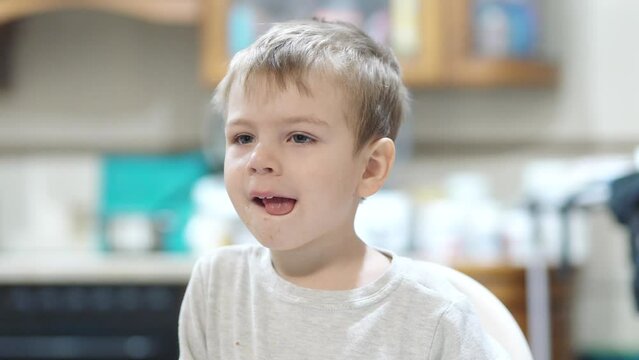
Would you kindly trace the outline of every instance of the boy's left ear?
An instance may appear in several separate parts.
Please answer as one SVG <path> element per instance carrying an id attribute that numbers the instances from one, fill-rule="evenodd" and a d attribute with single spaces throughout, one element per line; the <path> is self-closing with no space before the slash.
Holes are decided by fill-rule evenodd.
<path id="1" fill-rule="evenodd" d="M 395 160 L 395 146 L 393 140 L 385 137 L 370 143 L 366 148 L 362 150 L 365 157 L 365 166 L 358 190 L 358 195 L 363 198 L 373 195 L 382 187 L 388 176 Z"/>

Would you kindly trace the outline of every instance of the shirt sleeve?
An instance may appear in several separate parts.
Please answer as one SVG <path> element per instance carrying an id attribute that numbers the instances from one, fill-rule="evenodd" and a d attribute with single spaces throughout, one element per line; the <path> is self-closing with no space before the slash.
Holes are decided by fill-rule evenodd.
<path id="1" fill-rule="evenodd" d="M 195 265 L 183 299 L 180 311 L 178 323 L 178 334 L 179 342 L 180 360 L 205 360 L 207 352 L 206 346 L 205 323 L 205 304 L 204 287 L 206 283 L 202 271 L 202 261 L 198 261 Z"/>
<path id="2" fill-rule="evenodd" d="M 493 339 L 487 334 L 481 325 L 479 319 L 468 302 L 462 301 L 452 303 L 443 313 L 440 318 L 435 332 L 428 359 L 435 360 L 469 359 L 484 360 L 504 360 L 511 358 L 502 347 Z"/>

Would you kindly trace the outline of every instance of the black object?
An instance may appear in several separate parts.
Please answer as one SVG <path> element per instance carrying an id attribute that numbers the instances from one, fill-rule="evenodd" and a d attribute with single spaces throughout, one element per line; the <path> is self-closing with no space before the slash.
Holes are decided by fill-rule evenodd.
<path id="1" fill-rule="evenodd" d="M 10 84 L 11 68 L 10 63 L 13 45 L 13 41 L 15 32 L 15 23 L 10 23 L 6 24 L 0 25 L 0 89 L 4 89 L 8 88 Z"/>
<path id="2" fill-rule="evenodd" d="M 177 324 L 179 310 L 185 287 L 181 285 L 157 284 L 142 285 L 126 284 L 99 284 L 35 285 L 0 285 L 0 359 L 81 359 L 86 360 L 109 359 L 114 360 L 123 359 L 172 360 L 178 359 Z"/>
<path id="3" fill-rule="evenodd" d="M 639 312 L 639 173 L 634 173 L 615 180 L 611 183 L 611 194 L 609 200 L 609 206 L 618 221 L 629 229 L 630 239 L 631 254 L 634 271 L 633 272 L 633 290 L 635 301 L 635 307 Z"/>

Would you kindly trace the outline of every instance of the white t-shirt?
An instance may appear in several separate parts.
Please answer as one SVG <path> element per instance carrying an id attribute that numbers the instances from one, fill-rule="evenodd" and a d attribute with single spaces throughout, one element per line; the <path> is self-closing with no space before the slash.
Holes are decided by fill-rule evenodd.
<path id="1" fill-rule="evenodd" d="M 470 303 L 442 276 L 425 263 L 385 252 L 392 260 L 389 269 L 373 283 L 352 290 L 338 291 L 316 290 L 299 287 L 281 278 L 272 266 L 269 249 L 256 245 L 223 247 L 197 261 L 182 304 L 179 322 L 180 359 L 237 359 L 282 360 L 347 359 L 351 360 L 400 359 L 404 360 L 419 359 L 508 359 L 504 350 L 484 332 Z"/>

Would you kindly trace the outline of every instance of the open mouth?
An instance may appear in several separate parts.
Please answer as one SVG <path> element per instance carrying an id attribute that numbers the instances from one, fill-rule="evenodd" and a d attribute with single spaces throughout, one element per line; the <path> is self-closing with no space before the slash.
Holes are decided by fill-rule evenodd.
<path id="1" fill-rule="evenodd" d="M 291 212 L 296 204 L 297 200 L 289 198 L 273 196 L 267 197 L 255 197 L 251 200 L 258 205 L 264 207 L 266 212 L 271 215 L 285 215 Z"/>

